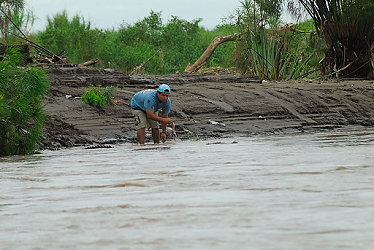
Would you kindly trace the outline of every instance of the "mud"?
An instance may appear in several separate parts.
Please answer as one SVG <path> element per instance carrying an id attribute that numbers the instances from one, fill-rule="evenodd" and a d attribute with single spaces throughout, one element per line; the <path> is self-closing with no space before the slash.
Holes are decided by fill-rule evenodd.
<path id="1" fill-rule="evenodd" d="M 47 70 L 51 83 L 50 91 L 45 100 L 45 108 L 49 117 L 44 127 L 43 141 L 39 149 L 57 149 L 63 147 L 112 144 L 125 142 L 136 143 L 136 133 L 130 108 L 128 104 L 133 94 L 142 89 L 155 88 L 162 83 L 170 84 L 172 91 L 170 97 L 172 101 L 172 110 L 170 116 L 174 121 L 179 139 L 198 139 L 290 133 L 296 133 L 343 128 L 347 126 L 374 126 L 374 85 L 372 80 L 318 81 L 261 81 L 256 77 L 245 75 L 222 73 L 179 75 L 127 75 L 112 69 L 104 69 L 69 67 L 56 67 Z M 116 90 L 113 104 L 99 108 L 84 104 L 80 98 L 91 84 L 97 86 L 115 86 Z M 168 138 L 172 139 L 171 128 Z"/>

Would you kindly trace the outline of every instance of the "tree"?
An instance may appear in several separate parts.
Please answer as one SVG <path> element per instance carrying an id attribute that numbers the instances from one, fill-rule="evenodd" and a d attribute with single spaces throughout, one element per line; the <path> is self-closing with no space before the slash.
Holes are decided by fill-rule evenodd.
<path id="1" fill-rule="evenodd" d="M 71 18 L 68 17 L 66 10 L 65 10 L 60 13 L 55 14 L 53 17 L 48 17 L 46 29 L 38 34 L 38 39 L 41 47 L 48 48 L 49 52 L 48 54 L 59 61 L 63 59 L 59 56 L 62 56 L 66 50 L 66 54 L 70 57 L 65 62 L 70 62 L 81 63 L 96 57 L 99 52 L 97 48 L 98 43 L 98 39 L 100 39 L 103 33 L 99 30 L 92 27 L 91 21 L 87 21 L 83 17 L 76 15 Z"/>
<path id="2" fill-rule="evenodd" d="M 322 36 L 329 46 L 325 53 L 325 57 L 321 61 L 320 68 L 323 75 L 336 75 L 344 78 L 365 77 L 369 77 L 373 76 L 372 56 L 372 48 L 374 40 L 374 0 L 287 0 L 289 9 L 299 15 L 301 10 L 300 5 L 310 15 L 313 20 L 318 33 Z"/>
<path id="3" fill-rule="evenodd" d="M 236 47 L 232 57 L 235 67 L 240 73 L 257 75 L 262 79 L 296 79 L 310 74 L 315 71 L 310 70 L 309 62 L 314 53 L 309 53 L 305 48 L 304 39 L 292 37 L 289 33 L 288 29 L 279 27 L 280 21 L 280 2 L 276 0 L 244 0 L 240 2 L 242 6 L 233 14 L 227 19 L 234 21 L 232 25 L 237 31 L 233 34 L 224 36 L 218 35 L 213 39 L 208 47 L 196 62 L 187 66 L 183 73 L 191 73 L 197 71 L 206 64 L 217 48 L 220 44 L 230 41 L 235 41 Z M 290 45 L 297 38 L 297 46 L 294 50 Z"/>
<path id="4" fill-rule="evenodd" d="M 320 63 L 320 68 L 322 75 L 329 76 L 335 75 L 343 78 L 368 77 L 373 76 L 372 53 L 372 48 L 374 40 L 374 0 L 254 0 L 261 8 L 265 12 L 273 16 L 279 16 L 282 10 L 282 6 L 287 6 L 291 14 L 299 19 L 300 17 L 305 16 L 311 17 L 318 33 L 326 42 L 328 46 L 325 52 L 325 56 Z"/>
<path id="5" fill-rule="evenodd" d="M 43 107 L 43 99 L 48 90 L 49 80 L 45 71 L 30 67 L 25 69 L 18 66 L 22 56 L 21 54 L 17 53 L 15 48 L 10 48 L 5 54 L 2 61 L 0 61 L 0 156 L 18 154 L 27 154 L 34 153 L 37 148 L 37 144 L 41 141 L 42 128 L 46 117 Z"/>
<path id="6" fill-rule="evenodd" d="M 0 0 L 0 6 L 1 10 L 0 15 L 0 31 L 6 39 L 8 31 L 9 28 L 10 22 L 8 17 L 12 17 L 14 11 L 18 11 L 24 8 L 24 0 Z"/>

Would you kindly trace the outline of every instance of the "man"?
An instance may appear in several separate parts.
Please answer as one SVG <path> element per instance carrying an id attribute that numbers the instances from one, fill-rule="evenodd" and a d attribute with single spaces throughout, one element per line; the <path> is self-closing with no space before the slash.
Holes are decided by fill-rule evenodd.
<path id="1" fill-rule="evenodd" d="M 167 124 L 173 123 L 172 119 L 168 118 L 168 114 L 170 113 L 171 106 L 171 102 L 169 98 L 170 92 L 171 92 L 170 87 L 166 84 L 161 84 L 156 91 L 150 89 L 141 91 L 135 94 L 131 100 L 130 104 L 132 111 L 134 115 L 137 132 L 137 137 L 140 144 L 145 144 L 145 128 L 152 128 L 152 135 L 154 143 L 157 144 L 160 142 L 160 137 L 159 126 L 158 122 L 161 122 L 162 126 L 161 138 L 162 142 L 166 142 L 166 128 Z M 161 109 L 162 111 L 161 116 L 158 115 L 158 111 Z"/>

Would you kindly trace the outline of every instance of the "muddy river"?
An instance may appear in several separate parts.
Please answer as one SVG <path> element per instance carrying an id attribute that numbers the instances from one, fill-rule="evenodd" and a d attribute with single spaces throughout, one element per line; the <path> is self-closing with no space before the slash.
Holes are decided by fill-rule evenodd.
<path id="1" fill-rule="evenodd" d="M 235 138 L 204 141 L 174 141 L 160 147 L 145 147 L 129 144 L 116 145 L 112 148 L 91 149 L 77 148 L 43 152 L 37 155 L 4 157 L 0 159 L 0 235 L 1 249 L 374 249 L 374 129 L 352 130 L 306 134 Z"/>

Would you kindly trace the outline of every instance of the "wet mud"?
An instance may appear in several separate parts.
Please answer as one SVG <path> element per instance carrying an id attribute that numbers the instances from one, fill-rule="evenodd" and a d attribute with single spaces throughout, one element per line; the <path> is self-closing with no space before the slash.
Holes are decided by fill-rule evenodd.
<path id="1" fill-rule="evenodd" d="M 170 116 L 174 121 L 178 139 L 199 139 L 291 133 L 336 129 L 352 125 L 370 127 L 374 125 L 374 80 L 319 81 L 261 81 L 254 76 L 222 73 L 179 75 L 128 75 L 112 69 L 105 69 L 70 67 L 58 67 L 48 69 L 48 75 L 51 80 L 51 89 L 45 100 L 45 109 L 48 114 L 48 119 L 44 127 L 43 138 L 40 149 L 56 149 L 64 147 L 99 145 L 119 143 L 136 143 L 136 133 L 130 108 L 128 104 L 133 94 L 142 89 L 155 88 L 162 83 L 170 84 L 172 91 L 170 98 L 172 102 L 172 109 Z M 116 86 L 113 105 L 94 107 L 82 102 L 81 97 L 91 84 L 97 86 Z M 167 139 L 172 140 L 171 128 Z"/>

